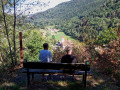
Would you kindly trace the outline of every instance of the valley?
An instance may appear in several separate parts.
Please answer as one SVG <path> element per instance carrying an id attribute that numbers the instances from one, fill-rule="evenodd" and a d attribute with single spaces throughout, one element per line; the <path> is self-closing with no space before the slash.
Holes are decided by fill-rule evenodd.
<path id="1" fill-rule="evenodd" d="M 55 90 L 114 90 L 120 90 L 120 30 L 120 0 L 1 0 L 0 3 L 0 72 L 1 70 L 0 77 L 0 90 Z M 75 75 L 74 79 L 73 81 L 71 76 L 62 73 L 61 75 L 55 74 L 51 74 L 52 78 L 53 79 L 49 79 L 49 77 L 46 73 L 45 80 L 42 81 L 43 75 L 35 75 L 36 80 L 31 80 L 31 84 L 28 88 L 26 81 L 27 75 L 21 72 L 23 68 L 22 65 L 22 61 L 27 59 L 29 63 L 30 62 L 40 62 L 43 60 L 39 59 L 40 51 L 44 49 L 43 46 L 44 42 L 49 44 L 48 50 L 51 51 L 52 61 L 51 63 L 61 63 L 61 58 L 67 54 L 66 47 L 72 48 L 72 54 L 78 62 L 78 63 L 87 64 L 86 61 L 89 63 L 91 70 L 90 69 L 91 74 L 87 78 L 87 86 L 85 89 L 83 86 L 81 76 Z M 22 34 L 21 36 L 20 31 Z M 22 46 L 22 48 L 19 47 Z"/>

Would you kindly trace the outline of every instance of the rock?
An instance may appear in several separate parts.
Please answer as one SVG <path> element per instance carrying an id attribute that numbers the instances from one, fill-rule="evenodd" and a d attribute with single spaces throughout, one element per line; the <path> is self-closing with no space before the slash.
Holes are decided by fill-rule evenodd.
<path id="1" fill-rule="evenodd" d="M 105 52 L 103 48 L 99 46 L 97 46 L 96 48 L 95 46 L 95 51 L 99 53 L 101 55 Z"/>

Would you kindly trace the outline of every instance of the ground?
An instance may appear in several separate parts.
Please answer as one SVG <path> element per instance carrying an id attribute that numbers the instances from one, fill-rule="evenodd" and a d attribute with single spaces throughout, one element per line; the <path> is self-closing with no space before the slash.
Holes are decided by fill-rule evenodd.
<path id="1" fill-rule="evenodd" d="M 88 76 L 87 79 L 87 89 L 83 88 L 82 80 L 82 76 L 75 75 L 74 80 L 72 76 L 67 76 L 65 81 L 64 75 L 52 75 L 52 79 L 49 79 L 48 75 L 45 75 L 45 79 L 43 82 L 41 79 L 41 75 L 37 74 L 36 76 L 35 74 L 35 78 L 34 81 L 31 81 L 31 84 L 28 88 L 26 84 L 27 77 L 25 73 L 22 73 L 22 68 L 18 68 L 14 70 L 13 70 L 8 73 L 6 73 L 3 75 L 1 75 L 0 80 L 1 80 L 0 83 L 0 90 L 120 90 L 120 87 L 117 86 L 115 81 L 110 79 L 112 78 L 106 75 L 104 75 L 95 71 L 94 70 L 92 76 Z"/>

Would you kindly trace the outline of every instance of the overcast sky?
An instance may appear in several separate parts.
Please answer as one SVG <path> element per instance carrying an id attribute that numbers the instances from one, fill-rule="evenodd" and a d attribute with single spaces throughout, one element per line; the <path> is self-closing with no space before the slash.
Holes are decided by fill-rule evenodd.
<path id="1" fill-rule="evenodd" d="M 42 12 L 49 9 L 54 7 L 59 4 L 65 2 L 70 1 L 72 0 L 19 0 L 19 2 L 18 2 L 16 7 L 18 8 L 16 10 L 18 14 L 21 13 L 23 13 L 25 15 L 36 14 L 34 13 Z M 10 11 L 13 13 L 13 10 Z"/>

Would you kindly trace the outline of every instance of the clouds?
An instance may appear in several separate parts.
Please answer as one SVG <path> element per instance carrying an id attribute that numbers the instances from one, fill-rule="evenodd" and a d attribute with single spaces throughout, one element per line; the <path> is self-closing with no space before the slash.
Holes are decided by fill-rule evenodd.
<path id="1" fill-rule="evenodd" d="M 29 15 L 34 14 L 40 12 L 42 12 L 49 9 L 54 7 L 59 4 L 65 2 L 70 1 L 72 0 L 20 0 L 17 2 L 16 9 L 17 14 L 21 13 L 25 15 Z"/>

